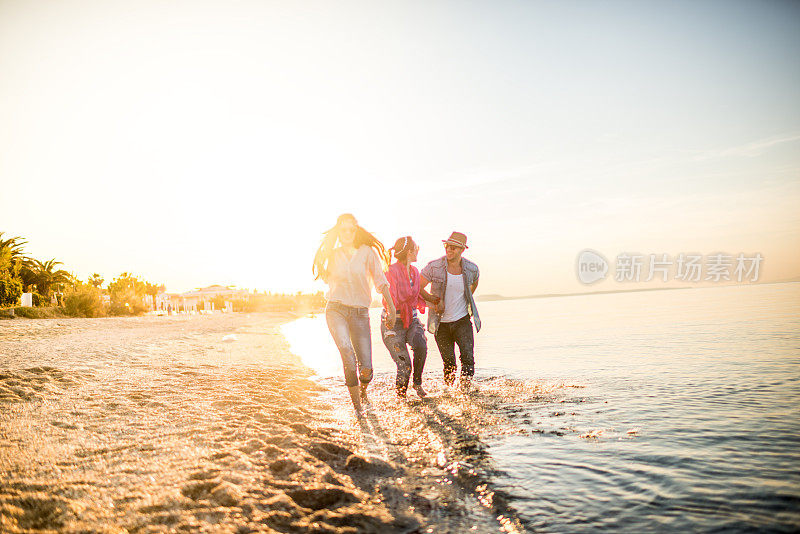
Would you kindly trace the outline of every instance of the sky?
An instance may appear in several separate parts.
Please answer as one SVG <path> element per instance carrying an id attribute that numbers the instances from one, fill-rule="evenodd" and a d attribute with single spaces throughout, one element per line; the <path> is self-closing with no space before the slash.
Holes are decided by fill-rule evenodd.
<path id="1" fill-rule="evenodd" d="M 481 267 L 480 293 L 507 296 L 659 286 L 605 281 L 584 287 L 574 273 L 577 254 L 588 247 L 613 260 L 620 253 L 762 253 L 761 282 L 800 277 L 800 2 L 575 2 L 459 2 L 194 1 L 153 2 L 0 0 L 0 231 L 27 239 L 26 252 L 40 259 L 55 258 L 82 279 L 97 271 L 108 280 L 126 270 L 178 292 L 213 284 L 286 292 L 324 289 L 311 275 L 311 262 L 322 235 L 341 213 L 349 212 L 387 245 L 409 234 L 421 245 L 419 266 L 443 254 L 441 241 L 455 230 L 468 234 L 467 256 Z"/>

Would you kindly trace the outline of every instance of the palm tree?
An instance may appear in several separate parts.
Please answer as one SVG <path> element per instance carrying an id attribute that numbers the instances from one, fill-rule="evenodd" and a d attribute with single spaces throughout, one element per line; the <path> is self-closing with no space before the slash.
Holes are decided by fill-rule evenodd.
<path id="1" fill-rule="evenodd" d="M 89 278 L 88 281 L 90 284 L 96 288 L 100 288 L 103 284 L 104 280 L 101 275 L 97 273 L 93 273 Z"/>
<path id="2" fill-rule="evenodd" d="M 27 263 L 26 259 L 24 255 L 23 248 L 26 243 L 21 237 L 12 237 L 4 239 L 5 232 L 0 232 L 0 268 L 5 268 L 13 275 L 17 274 L 21 267 Z"/>
<path id="3" fill-rule="evenodd" d="M 166 290 L 166 286 L 163 284 L 154 284 L 149 282 L 145 282 L 145 293 L 153 298 L 152 299 L 153 309 L 156 309 L 156 298 L 158 294 Z"/>
<path id="4" fill-rule="evenodd" d="M 52 286 L 59 284 L 69 283 L 72 278 L 68 272 L 60 269 L 55 271 L 55 266 L 63 264 L 53 259 L 43 262 L 39 260 L 33 259 L 31 268 L 37 288 L 38 293 L 48 298 Z"/>
<path id="5" fill-rule="evenodd" d="M 28 243 L 20 237 L 11 237 L 7 239 L 2 239 L 6 232 L 0 232 L 0 249 L 8 248 L 15 252 L 20 256 L 22 255 L 22 247 Z"/>

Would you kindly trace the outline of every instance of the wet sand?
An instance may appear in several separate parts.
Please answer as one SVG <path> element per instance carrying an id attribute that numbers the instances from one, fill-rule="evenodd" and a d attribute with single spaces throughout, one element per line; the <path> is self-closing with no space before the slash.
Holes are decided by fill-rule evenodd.
<path id="1" fill-rule="evenodd" d="M 484 473 L 491 473 L 491 459 L 485 454 L 479 429 L 491 426 L 494 432 L 518 432 L 510 423 L 491 417 L 493 398 L 491 383 L 470 397 L 441 390 L 428 399 L 399 402 L 392 391 L 390 376 L 378 376 L 372 389 L 372 404 L 365 422 L 358 424 L 339 384 L 320 384 L 291 352 L 278 327 L 292 317 L 282 314 L 221 314 L 209 316 L 3 321 L 0 325 L 0 531 L 9 532 L 411 532 L 516 531 L 523 528 L 501 495 L 495 493 Z M 521 391 L 522 396 L 540 395 L 540 391 Z"/>

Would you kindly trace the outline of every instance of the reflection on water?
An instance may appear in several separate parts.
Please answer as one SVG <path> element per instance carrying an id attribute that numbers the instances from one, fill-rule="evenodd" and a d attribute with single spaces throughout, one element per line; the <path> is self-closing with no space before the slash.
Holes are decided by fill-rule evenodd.
<path id="1" fill-rule="evenodd" d="M 304 364 L 315 371 L 319 376 L 326 377 L 342 373 L 342 365 L 338 351 L 330 335 L 323 314 L 306 317 L 287 323 L 281 327 L 282 334 L 286 337 L 292 352 L 300 357 Z"/>
<path id="2" fill-rule="evenodd" d="M 405 462 L 426 461 L 433 473 L 481 499 L 490 494 L 506 507 L 507 515 L 526 529 L 565 532 L 604 529 L 629 532 L 662 531 L 782 529 L 790 531 L 800 528 L 800 396 L 800 283 L 521 300 L 480 303 L 484 328 L 476 337 L 477 393 L 462 397 L 441 386 L 441 361 L 431 335 L 424 384 L 432 398 L 422 401 L 411 394 L 407 402 L 398 402 L 391 393 L 393 366 L 377 334 L 377 316 L 372 316 L 374 363 L 378 372 L 374 389 L 377 416 L 386 439 Z M 322 319 L 308 319 L 305 336 L 317 335 L 329 359 L 336 359 L 326 373 L 335 405 L 346 406 L 338 358 Z M 452 466 L 461 461 L 465 475 L 453 475 Z"/>
<path id="3" fill-rule="evenodd" d="M 326 324 L 324 313 L 294 320 L 284 325 L 281 330 L 290 345 L 292 352 L 300 357 L 303 363 L 315 371 L 319 377 L 327 378 L 340 376 L 343 374 L 340 356 Z M 382 341 L 379 326 L 381 308 L 373 308 L 369 310 L 371 326 L 372 354 L 373 366 L 376 372 L 394 372 L 396 367 Z M 426 373 L 441 373 L 442 363 L 435 348 L 435 342 L 432 335 L 428 334 L 429 353 L 434 352 L 429 357 L 425 367 Z"/>
<path id="4" fill-rule="evenodd" d="M 524 432 L 508 415 L 502 405 L 551 395 L 560 388 L 540 387 L 515 382 L 511 385 L 492 381 L 482 382 L 479 388 L 466 392 L 449 389 L 440 382 L 431 382 L 428 397 L 421 399 L 413 395 L 402 401 L 396 397 L 392 375 L 384 373 L 376 377 L 370 389 L 370 402 L 365 420 L 359 428 L 349 428 L 354 440 L 360 440 L 367 450 L 405 466 L 416 475 L 413 499 L 414 505 L 437 525 L 437 532 L 462 532 L 454 523 L 463 518 L 477 532 L 521 532 L 527 529 L 514 507 L 510 505 L 505 491 L 497 486 L 498 466 L 489 452 L 488 439 Z M 337 379 L 323 379 L 322 383 L 331 386 L 325 394 L 334 410 L 335 425 L 345 428 L 352 417 L 346 392 Z M 458 509 L 452 506 L 452 502 L 460 502 Z"/>
<path id="5" fill-rule="evenodd" d="M 326 324 L 324 313 L 294 320 L 283 326 L 281 330 L 290 345 L 292 352 L 300 357 L 304 364 L 313 369 L 319 377 L 327 378 L 340 376 L 343 374 L 340 356 Z M 369 312 L 371 325 L 372 355 L 373 367 L 376 372 L 394 372 L 396 367 L 382 341 L 379 326 L 381 308 L 371 308 Z M 425 368 L 427 373 L 441 373 L 442 363 L 436 351 L 434 337 L 427 333 L 428 339 L 429 355 Z"/>

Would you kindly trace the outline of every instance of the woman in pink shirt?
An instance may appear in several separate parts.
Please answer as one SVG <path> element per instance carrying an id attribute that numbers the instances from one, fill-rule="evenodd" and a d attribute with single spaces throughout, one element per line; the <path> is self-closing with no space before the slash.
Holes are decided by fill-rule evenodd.
<path id="1" fill-rule="evenodd" d="M 386 274 L 390 287 L 391 300 L 384 297 L 384 309 L 382 316 L 381 330 L 384 343 L 397 367 L 396 388 L 398 396 L 405 399 L 413 368 L 413 388 L 420 397 L 427 396 L 422 387 L 422 374 L 427 354 L 427 342 L 423 326 L 417 317 L 417 312 L 425 312 L 427 302 L 436 303 L 440 300 L 421 289 L 420 272 L 412 264 L 417 258 L 419 248 L 410 235 L 397 240 L 391 249 L 397 261 L 390 266 Z M 407 346 L 411 345 L 413 353 L 413 366 Z M 396 318 L 392 317 L 396 308 Z M 394 321 L 394 328 L 390 325 Z"/>
<path id="2" fill-rule="evenodd" d="M 373 376 L 370 327 L 368 311 L 372 299 L 371 284 L 390 302 L 389 286 L 382 267 L 389 261 L 382 243 L 358 224 L 354 216 L 350 214 L 344 214 L 338 217 L 336 225 L 327 231 L 315 256 L 312 271 L 316 279 L 321 279 L 329 285 L 328 302 L 326 308 L 326 321 L 342 358 L 345 380 L 358 418 L 363 417 L 362 404 L 369 402 L 365 391 Z M 391 318 L 387 324 L 388 328 L 393 328 L 395 309 L 391 304 Z"/>

